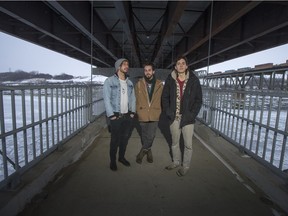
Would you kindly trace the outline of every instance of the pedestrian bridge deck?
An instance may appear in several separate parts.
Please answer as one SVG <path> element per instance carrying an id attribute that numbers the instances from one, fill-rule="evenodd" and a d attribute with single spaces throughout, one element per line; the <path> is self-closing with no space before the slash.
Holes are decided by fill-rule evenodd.
<path id="1" fill-rule="evenodd" d="M 134 216 L 156 216 L 195 215 L 200 216 L 209 215 L 237 215 L 241 216 L 254 215 L 285 215 L 283 209 L 288 196 L 280 180 L 269 171 L 249 157 L 243 157 L 237 149 L 203 125 L 197 123 L 195 127 L 195 135 L 193 139 L 193 154 L 190 171 L 183 177 L 177 177 L 176 170 L 168 171 L 163 168 L 172 162 L 164 130 L 157 131 L 152 150 L 154 158 L 154 163 L 150 164 L 145 159 L 141 165 L 137 164 L 135 160 L 141 146 L 140 138 L 136 129 L 134 129 L 127 147 L 126 158 L 131 162 L 131 167 L 126 167 L 118 162 L 118 171 L 114 172 L 109 169 L 109 151 L 110 133 L 105 128 L 78 161 L 62 170 L 44 189 L 41 194 L 37 195 L 19 216 L 34 216 L 62 215 L 77 216 L 81 215 L 113 216 L 117 215 Z"/>

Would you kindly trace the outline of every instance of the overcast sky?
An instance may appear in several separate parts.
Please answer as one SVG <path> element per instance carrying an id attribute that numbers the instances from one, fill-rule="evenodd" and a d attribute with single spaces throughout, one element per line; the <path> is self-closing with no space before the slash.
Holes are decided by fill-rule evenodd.
<path id="1" fill-rule="evenodd" d="M 76 76 L 90 76 L 90 65 L 77 60 L 33 44 L 0 32 L 0 72 L 6 72 L 10 71 L 13 72 L 17 70 L 22 70 L 27 72 L 36 71 L 40 73 L 47 73 L 53 75 L 58 75 L 64 73 Z M 213 72 L 220 71 L 224 72 L 225 70 L 236 69 L 243 67 L 253 67 L 258 64 L 269 63 L 279 64 L 288 61 L 288 44 L 282 46 L 254 54 L 249 55 L 232 60 L 209 67 L 209 72 Z"/>

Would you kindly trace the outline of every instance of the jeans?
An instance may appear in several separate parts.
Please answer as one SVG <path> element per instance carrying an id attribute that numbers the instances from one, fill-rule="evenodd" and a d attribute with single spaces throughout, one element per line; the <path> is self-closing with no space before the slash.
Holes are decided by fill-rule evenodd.
<path id="1" fill-rule="evenodd" d="M 155 136 L 158 125 L 158 122 L 156 121 L 152 121 L 150 122 L 140 122 L 141 129 L 141 133 L 142 149 L 150 149 L 152 146 Z"/>
<path id="2" fill-rule="evenodd" d="M 174 121 L 170 126 L 170 130 L 172 137 L 172 147 L 171 145 L 172 150 L 173 160 L 174 164 L 181 165 L 181 157 L 180 142 L 180 138 L 181 132 L 182 132 L 184 143 L 184 147 L 183 162 L 182 164 L 184 168 L 189 168 L 192 156 L 193 149 L 192 148 L 192 139 L 194 131 L 194 124 L 190 124 L 180 128 L 180 121 L 178 120 L 174 120 Z"/>
<path id="3" fill-rule="evenodd" d="M 132 120 L 133 120 L 129 115 L 125 115 L 125 116 L 110 121 L 111 128 L 111 132 L 110 151 L 110 158 L 111 162 L 116 162 L 116 156 L 118 148 L 119 146 L 119 158 L 117 159 L 121 159 L 125 158 L 125 153 L 127 144 L 132 131 Z"/>

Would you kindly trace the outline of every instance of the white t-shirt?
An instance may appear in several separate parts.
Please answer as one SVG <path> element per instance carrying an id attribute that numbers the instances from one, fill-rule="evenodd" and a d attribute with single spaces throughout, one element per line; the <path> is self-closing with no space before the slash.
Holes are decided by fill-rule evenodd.
<path id="1" fill-rule="evenodd" d="M 128 93 L 127 82 L 124 80 L 119 79 L 120 81 L 121 93 L 120 108 L 120 112 L 123 113 L 128 113 Z"/>

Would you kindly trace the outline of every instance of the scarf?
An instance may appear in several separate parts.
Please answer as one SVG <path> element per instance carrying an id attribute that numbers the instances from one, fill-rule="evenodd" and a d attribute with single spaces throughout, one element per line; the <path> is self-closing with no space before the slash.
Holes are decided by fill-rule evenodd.
<path id="1" fill-rule="evenodd" d="M 147 79 L 144 75 L 145 83 L 146 81 L 147 90 L 149 98 L 150 103 L 151 102 L 153 93 L 154 91 L 156 80 L 156 78 L 154 74 L 153 77 L 151 80 Z"/>

